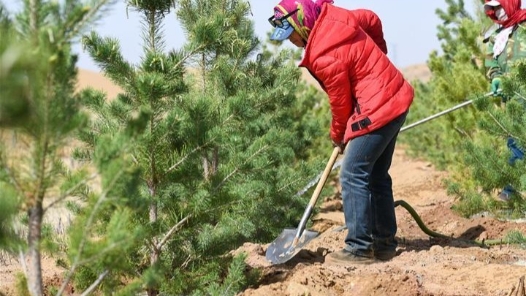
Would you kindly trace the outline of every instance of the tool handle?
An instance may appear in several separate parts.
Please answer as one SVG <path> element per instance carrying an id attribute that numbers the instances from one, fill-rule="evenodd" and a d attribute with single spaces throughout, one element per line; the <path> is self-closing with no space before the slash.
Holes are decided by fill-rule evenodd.
<path id="1" fill-rule="evenodd" d="M 436 114 L 423 119 L 416 122 L 403 127 L 400 131 L 401 132 L 419 125 L 439 117 L 443 115 L 451 112 L 456 110 L 473 103 L 473 100 L 469 100 L 465 102 L 464 102 L 449 109 L 448 109 Z"/>
<path id="2" fill-rule="evenodd" d="M 340 153 L 340 148 L 338 147 L 334 147 L 334 149 L 330 158 L 317 185 L 309 202 L 309 206 L 314 207 L 321 192 L 325 184 L 334 164 Z"/>
<path id="3" fill-rule="evenodd" d="M 473 103 L 473 100 L 468 100 L 451 108 L 438 113 L 423 119 L 416 122 L 403 127 L 400 131 L 401 132 L 419 125 L 434 119 L 451 112 Z M 492 91 L 488 93 L 484 94 L 483 97 L 488 97 L 494 95 Z"/>
<path id="4" fill-rule="evenodd" d="M 300 238 L 305 228 L 307 221 L 312 213 L 313 209 L 322 190 L 333 167 L 340 152 L 340 147 L 335 147 L 323 173 L 320 178 L 307 207 L 304 213 L 300 222 L 296 236 L 296 240 Z"/>

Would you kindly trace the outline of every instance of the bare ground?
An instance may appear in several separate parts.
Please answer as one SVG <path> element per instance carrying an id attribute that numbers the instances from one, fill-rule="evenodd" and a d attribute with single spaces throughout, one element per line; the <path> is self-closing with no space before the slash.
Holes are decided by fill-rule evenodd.
<path id="1" fill-rule="evenodd" d="M 345 231 L 337 231 L 344 221 L 341 209 L 341 200 L 336 196 L 331 200 L 325 200 L 321 205 L 321 213 L 315 217 L 314 230 L 321 231 L 319 236 L 308 244 L 291 260 L 283 264 L 271 265 L 265 258 L 266 245 L 246 244 L 235 252 L 245 252 L 248 256 L 247 263 L 251 268 L 262 269 L 262 277 L 258 285 L 239 294 L 245 296 L 293 295 L 507 295 L 518 286 L 521 277 L 526 275 L 526 250 L 520 246 L 503 244 L 487 248 L 483 248 L 463 241 L 431 238 L 422 231 L 408 212 L 402 207 L 396 207 L 399 246 L 396 257 L 388 262 L 379 262 L 368 265 L 335 266 L 325 262 L 325 255 L 342 248 Z M 499 221 L 489 217 L 480 216 L 468 219 L 461 217 L 451 210 L 453 199 L 447 196 L 442 184 L 445 173 L 436 171 L 429 163 L 407 158 L 402 150 L 397 149 L 391 172 L 394 184 L 395 199 L 407 201 L 418 213 L 429 228 L 442 234 L 466 240 L 502 239 L 509 231 L 516 230 L 526 233 L 526 224 L 510 221 Z M 522 291 L 516 295 L 526 295 Z"/>
<path id="2" fill-rule="evenodd" d="M 342 248 L 345 231 L 338 231 L 344 222 L 338 190 L 338 184 L 333 181 L 327 184 L 328 189 L 332 188 L 336 194 L 332 197 L 320 202 L 321 210 L 314 218 L 313 230 L 320 232 L 319 236 L 306 245 L 294 258 L 284 264 L 272 265 L 264 258 L 267 245 L 247 243 L 233 253 L 247 253 L 247 269 L 260 269 L 262 276 L 257 286 L 251 287 L 238 296 L 303 295 L 481 295 L 508 295 L 513 288 L 518 286 L 520 278 L 526 274 L 526 251 L 522 246 L 503 244 L 486 248 L 455 240 L 431 238 L 421 230 L 411 215 L 404 208 L 396 207 L 399 246 L 396 257 L 388 262 L 379 262 L 368 265 L 335 266 L 325 263 L 325 255 Z M 450 209 L 454 201 L 445 192 L 442 182 L 447 173 L 437 171 L 427 162 L 408 158 L 399 147 L 395 153 L 391 173 L 394 185 L 395 199 L 407 201 L 418 213 L 429 228 L 442 234 L 466 240 L 496 239 L 503 238 L 509 231 L 516 230 L 526 234 L 526 224 L 512 221 L 502 221 L 480 215 L 471 219 L 462 218 Z M 21 270 L 18 260 L 0 256 L 0 291 L 7 295 L 14 295 L 15 274 Z M 63 270 L 57 266 L 54 258 L 44 257 L 43 262 L 43 276 L 47 284 L 53 284 L 59 281 Z"/>

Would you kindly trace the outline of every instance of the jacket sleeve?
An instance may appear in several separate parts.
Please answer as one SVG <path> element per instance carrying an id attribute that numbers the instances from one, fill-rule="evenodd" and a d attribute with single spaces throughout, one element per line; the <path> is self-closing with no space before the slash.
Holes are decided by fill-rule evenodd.
<path id="1" fill-rule="evenodd" d="M 503 73 L 502 69 L 498 61 L 498 60 L 493 57 L 494 51 L 493 52 L 494 42 L 490 41 L 484 45 L 486 45 L 486 47 L 485 62 L 484 62 L 487 72 L 486 71 L 486 76 L 490 81 L 494 78 L 501 76 Z"/>
<path id="2" fill-rule="evenodd" d="M 337 143 L 343 142 L 348 119 L 350 118 L 352 111 L 351 88 L 348 73 L 348 68 L 346 64 L 332 57 L 326 56 L 322 56 L 315 61 L 313 65 L 313 73 L 323 84 L 329 98 L 330 105 L 332 116 L 330 131 L 330 136 L 333 141 Z"/>
<path id="3" fill-rule="evenodd" d="M 380 19 L 377 14 L 370 10 L 364 9 L 358 9 L 353 11 L 356 18 L 359 26 L 365 31 L 382 51 L 386 55 L 388 52 L 387 45 L 384 37 L 382 24 Z"/>

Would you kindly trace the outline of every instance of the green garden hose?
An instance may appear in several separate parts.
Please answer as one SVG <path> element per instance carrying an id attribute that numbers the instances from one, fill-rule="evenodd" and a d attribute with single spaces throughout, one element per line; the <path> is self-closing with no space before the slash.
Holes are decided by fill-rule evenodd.
<path id="1" fill-rule="evenodd" d="M 406 202 L 402 200 L 398 200 L 394 202 L 395 207 L 400 206 L 404 208 L 409 212 L 420 228 L 423 232 L 432 237 L 441 238 L 460 241 L 476 245 L 480 247 L 486 248 L 493 245 L 507 244 L 511 244 L 512 242 L 503 239 L 485 240 L 480 241 L 478 240 L 469 240 L 456 238 L 439 233 L 431 230 L 425 225 L 420 217 L 414 209 Z"/>

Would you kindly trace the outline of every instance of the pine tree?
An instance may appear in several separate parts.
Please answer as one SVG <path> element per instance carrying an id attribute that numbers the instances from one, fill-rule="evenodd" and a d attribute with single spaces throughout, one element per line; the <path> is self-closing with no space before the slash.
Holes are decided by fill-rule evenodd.
<path id="1" fill-rule="evenodd" d="M 134 209 L 134 225 L 129 228 L 131 232 L 143 232 L 144 244 L 126 253 L 132 265 L 128 272 L 130 276 L 134 274 L 134 269 L 140 270 L 149 295 L 156 295 L 159 290 L 159 278 L 163 271 L 159 266 L 161 253 L 167 242 L 180 226 L 176 222 L 169 225 L 176 217 L 172 217 L 163 224 L 164 218 L 170 213 L 159 213 L 159 208 L 163 209 L 163 191 L 170 183 L 173 176 L 171 172 L 178 167 L 175 163 L 173 144 L 168 140 L 171 118 L 167 111 L 177 104 L 180 99 L 180 94 L 187 89 L 182 79 L 184 55 L 175 51 L 163 53 L 162 21 L 172 8 L 172 1 L 129 1 L 128 5 L 142 14 L 144 25 L 144 59 L 137 68 L 124 60 L 117 41 L 109 38 L 103 38 L 94 32 L 84 38 L 83 42 L 89 52 L 105 73 L 109 77 L 125 91 L 115 101 L 107 102 L 95 97 L 86 103 L 97 117 L 92 130 L 81 137 L 88 145 L 88 150 L 82 154 L 89 156 L 93 154 L 93 149 L 108 139 L 126 137 L 122 144 L 128 147 L 125 151 L 134 162 L 127 164 L 138 172 L 143 183 L 139 185 L 137 193 L 130 192 L 129 198 L 131 203 L 146 204 L 145 209 Z M 83 275 L 91 279 L 79 278 L 76 283 L 88 282 L 100 272 L 94 266 L 86 267 Z M 134 262 L 131 256 L 136 256 L 139 262 Z M 150 225 L 143 230 L 142 225 Z M 179 222 L 183 224 L 188 217 Z"/>
<path id="2" fill-rule="evenodd" d="M 479 16 L 472 17 L 465 9 L 464 0 L 447 0 L 448 6 L 447 12 L 437 9 L 437 15 L 441 18 L 443 23 L 438 27 L 439 32 L 437 36 L 442 43 L 442 53 L 435 52 L 431 53 L 428 63 L 432 76 L 431 80 L 425 83 L 419 82 L 414 83 L 416 91 L 415 100 L 411 108 L 407 123 L 414 122 L 455 106 L 488 91 L 488 86 L 484 73 L 481 50 L 482 48 L 478 42 L 480 30 L 483 26 Z M 404 133 L 401 139 L 404 143 L 408 143 L 415 154 L 423 154 L 435 163 L 439 168 L 455 170 L 461 156 L 460 146 L 466 141 L 466 134 L 471 135 L 476 129 L 475 121 L 479 114 L 473 107 L 468 106 Z"/>
<path id="3" fill-rule="evenodd" d="M 474 100 L 474 107 L 466 107 L 407 133 L 406 141 L 416 153 L 420 153 L 428 157 L 442 168 L 448 168 L 452 176 L 447 180 L 448 192 L 459 199 L 454 209 L 467 216 L 483 211 L 507 208 L 519 213 L 524 204 L 517 194 L 511 203 L 500 203 L 495 200 L 496 191 L 509 184 L 518 190 L 524 189 L 521 182 L 521 161 L 510 167 L 511 160 L 514 156 L 506 146 L 506 139 L 510 137 L 517 139 L 517 147 L 524 147 L 520 130 L 523 111 L 520 96 L 522 84 L 521 65 L 506 83 L 508 95 L 519 100 L 503 107 L 495 97 L 487 96 L 489 84 L 485 76 L 484 59 L 484 45 L 481 41 L 485 31 L 480 28 L 490 29 L 492 23 L 479 8 L 473 17 L 465 11 L 463 1 L 448 0 L 449 10 L 445 11 L 436 11 L 444 23 L 439 28 L 438 38 L 442 41 L 443 54 L 431 53 L 429 64 L 433 77 L 429 83 L 417 83 L 417 100 L 413 106 L 411 118 L 417 117 L 426 117 L 433 113 L 446 109 L 468 99 Z"/>
<path id="4" fill-rule="evenodd" d="M 178 1 L 177 12 L 188 41 L 181 51 L 165 51 L 163 45 L 162 21 L 172 8 L 172 1 L 128 1 L 129 5 L 142 15 L 144 23 L 143 61 L 136 68 L 124 60 L 116 40 L 93 33 L 85 38 L 83 42 L 90 54 L 110 78 L 125 91 L 113 102 L 89 102 L 97 118 L 89 133 L 82 136 L 88 147 L 84 155 L 92 155 L 93 147 L 103 139 L 119 137 L 122 133 L 132 135 L 129 144 L 129 156 L 140 173 L 139 196 L 133 200 L 147 203 L 149 207 L 135 210 L 131 229 L 143 228 L 143 241 L 125 254 L 134 267 L 123 275 L 134 279 L 138 271 L 141 275 L 135 287 L 145 286 L 150 296 L 160 292 L 172 294 L 234 294 L 246 284 L 242 258 L 232 258 L 228 253 L 246 241 L 269 242 L 286 226 L 297 223 L 306 204 L 303 198 L 295 196 L 296 191 L 320 171 L 322 164 L 316 159 L 308 166 L 304 161 L 306 151 L 320 133 L 315 120 L 306 126 L 299 126 L 295 120 L 311 110 L 312 104 L 300 104 L 295 94 L 300 72 L 289 58 L 291 52 L 283 52 L 274 56 L 264 52 L 258 55 L 259 41 L 254 36 L 253 25 L 248 17 L 249 5 L 244 1 Z M 86 274 L 93 276 L 99 272 L 86 267 Z"/>
<path id="5" fill-rule="evenodd" d="M 466 146 L 467 152 L 464 156 L 464 163 L 469 169 L 472 179 L 470 183 L 465 182 L 453 183 L 452 190 L 455 194 L 467 196 L 459 206 L 466 214 L 472 214 L 482 210 L 507 210 L 506 215 L 514 217 L 523 217 L 526 205 L 522 193 L 526 188 L 525 183 L 526 177 L 524 173 L 525 166 L 523 160 L 526 135 L 523 126 L 526 114 L 525 109 L 526 103 L 524 78 L 526 78 L 526 60 L 518 60 L 511 68 L 509 75 L 505 76 L 503 84 L 503 93 L 507 100 L 505 104 L 501 102 L 501 97 L 489 97 L 481 98 L 476 101 L 477 109 L 484 114 L 477 121 L 480 132 Z M 495 191 L 508 186 L 513 189 L 510 193 L 511 200 L 507 202 L 497 202 L 494 197 L 499 192 Z"/>
<path id="6" fill-rule="evenodd" d="M 72 195 L 76 195 L 87 181 L 85 172 L 68 170 L 61 157 L 65 147 L 70 143 L 72 135 L 85 123 L 87 118 L 79 109 L 79 97 L 75 94 L 76 72 L 75 66 L 76 57 L 71 51 L 71 45 L 86 26 L 96 20 L 103 7 L 110 2 L 102 0 L 85 3 L 78 1 L 68 1 L 64 3 L 32 0 L 23 2 L 22 11 L 11 20 L 2 8 L 0 52 L 3 58 L 1 73 L 6 76 L 2 77 L 1 122 L 4 128 L 4 135 L 10 135 L 13 140 L 11 145 L 3 145 L 0 160 L 0 187 L 2 191 L 2 209 L 10 201 L 15 201 L 17 208 L 27 214 L 27 251 L 23 253 L 27 258 L 27 273 L 28 291 L 33 295 L 44 295 L 41 268 L 41 253 L 46 244 L 47 234 L 43 219 L 46 212 Z M 16 118 L 22 116 L 21 120 Z"/>
<path id="7" fill-rule="evenodd" d="M 322 91 L 318 82 L 308 82 L 309 80 L 314 81 L 311 75 L 306 69 L 301 69 L 302 79 L 297 83 L 296 96 L 298 100 L 289 116 L 292 116 L 293 129 L 298 129 L 300 133 L 299 139 L 305 139 L 309 149 L 305 150 L 302 148 L 295 151 L 303 159 L 315 159 L 321 155 L 326 155 L 332 148 L 332 142 L 329 136 L 329 129 L 332 116 L 328 99 L 326 93 Z M 271 31 L 267 35 L 267 39 L 263 46 L 262 54 L 269 60 L 280 55 L 280 47 L 283 42 L 288 42 L 288 40 L 282 42 L 270 40 Z M 294 50 L 290 54 L 290 58 L 297 63 L 301 62 L 303 50 L 299 48 Z"/>

